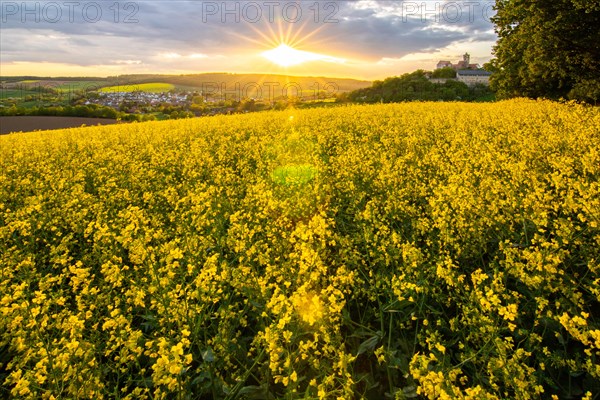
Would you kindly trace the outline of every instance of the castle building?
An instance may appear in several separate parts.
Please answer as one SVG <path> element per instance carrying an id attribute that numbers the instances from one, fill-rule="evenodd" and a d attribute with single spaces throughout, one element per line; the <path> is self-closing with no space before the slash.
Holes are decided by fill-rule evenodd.
<path id="1" fill-rule="evenodd" d="M 465 69 L 463 70 L 458 70 L 456 79 L 459 81 L 471 86 L 478 84 L 489 85 L 489 80 L 492 73 L 484 70 L 477 70 Z"/>
<path id="2" fill-rule="evenodd" d="M 463 56 L 463 60 L 457 62 L 457 64 L 453 64 L 449 61 L 439 61 L 436 67 L 438 69 L 447 68 L 449 67 L 455 69 L 455 70 L 470 69 L 474 70 L 479 68 L 479 64 L 472 64 L 470 61 L 470 54 L 466 52 Z"/>
<path id="3" fill-rule="evenodd" d="M 452 68 L 453 66 L 451 62 L 449 61 L 439 61 L 436 67 L 436 69 L 440 69 L 449 67 Z"/>
<path id="4" fill-rule="evenodd" d="M 456 78 L 429 78 L 431 82 L 441 84 L 449 80 L 456 80 L 464 83 L 469 86 L 473 86 L 477 84 L 489 85 L 489 80 L 492 73 L 481 69 L 478 64 L 474 64 L 470 62 L 470 53 L 465 53 L 462 60 L 455 64 L 453 64 L 449 61 L 442 60 L 437 63 L 436 69 L 449 68 L 453 68 L 456 72 Z"/>

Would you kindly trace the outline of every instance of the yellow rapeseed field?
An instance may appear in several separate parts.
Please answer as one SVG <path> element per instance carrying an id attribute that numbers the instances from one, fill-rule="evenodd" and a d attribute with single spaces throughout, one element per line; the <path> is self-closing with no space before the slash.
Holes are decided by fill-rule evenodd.
<path id="1" fill-rule="evenodd" d="M 173 399 L 220 398 L 353 399 L 366 398 L 481 399 L 596 398 L 600 393 L 600 117 L 598 108 L 544 101 L 514 100 L 490 104 L 418 103 L 300 110 L 16 134 L 0 137 L 0 397 L 43 399 Z"/>

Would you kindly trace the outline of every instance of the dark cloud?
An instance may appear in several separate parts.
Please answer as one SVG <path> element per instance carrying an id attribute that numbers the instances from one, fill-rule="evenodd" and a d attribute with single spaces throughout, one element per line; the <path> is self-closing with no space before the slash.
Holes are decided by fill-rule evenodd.
<path id="1" fill-rule="evenodd" d="M 335 56 L 352 56 L 374 61 L 384 58 L 398 58 L 413 53 L 434 52 L 456 43 L 464 42 L 493 41 L 495 37 L 489 18 L 492 2 L 462 1 L 323 1 L 319 2 L 263 1 L 190 1 L 144 0 L 135 2 L 98 0 L 94 2 L 1 2 L 2 34 L 0 40 L 2 51 L 2 62 L 27 61 L 63 62 L 81 65 L 109 64 L 125 60 L 138 60 L 147 64 L 153 63 L 157 54 L 166 53 L 190 54 L 199 53 L 212 57 L 235 54 L 236 50 L 251 45 L 259 47 L 272 32 L 285 34 L 291 26 L 291 35 L 310 36 L 304 43 L 327 49 Z M 300 3 L 301 16 L 296 12 Z"/>

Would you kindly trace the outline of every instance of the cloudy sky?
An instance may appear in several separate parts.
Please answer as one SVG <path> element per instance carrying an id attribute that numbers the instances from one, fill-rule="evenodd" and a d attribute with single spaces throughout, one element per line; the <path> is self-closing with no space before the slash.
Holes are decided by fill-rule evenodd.
<path id="1" fill-rule="evenodd" d="M 463 53 L 470 52 L 472 62 L 483 64 L 490 59 L 492 47 L 496 39 L 490 19 L 493 14 L 493 1 L 377 1 L 373 0 L 319 1 L 240 1 L 116 0 L 78 1 L 74 0 L 25 2 L 0 0 L 0 75 L 75 76 L 103 76 L 140 73 L 164 73 L 175 74 L 213 72 L 276 73 L 378 79 L 418 69 L 433 69 L 438 60 L 458 61 Z M 282 43 L 289 47 L 274 51 Z"/>

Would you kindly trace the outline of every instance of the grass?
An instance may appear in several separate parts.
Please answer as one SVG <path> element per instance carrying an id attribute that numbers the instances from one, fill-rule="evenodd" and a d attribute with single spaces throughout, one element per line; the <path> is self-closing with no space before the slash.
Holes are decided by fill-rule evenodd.
<path id="1" fill-rule="evenodd" d="M 156 82 L 158 83 L 130 84 L 132 85 L 120 85 L 105 87 L 100 89 L 100 93 L 121 92 L 133 92 L 138 91 L 154 93 L 160 93 L 167 92 L 176 88 L 172 84 Z"/>
<path id="2" fill-rule="evenodd" d="M 57 90 L 63 92 L 83 90 L 88 91 L 94 91 L 106 84 L 106 82 L 102 81 L 69 81 L 65 82 L 62 82 L 58 85 L 52 87 Z"/>
<path id="3" fill-rule="evenodd" d="M 29 95 L 35 95 L 33 96 L 39 95 L 39 93 L 35 91 L 18 89 L 4 89 L 0 90 L 0 99 L 6 99 L 13 98 L 18 99 L 23 98 Z"/>

